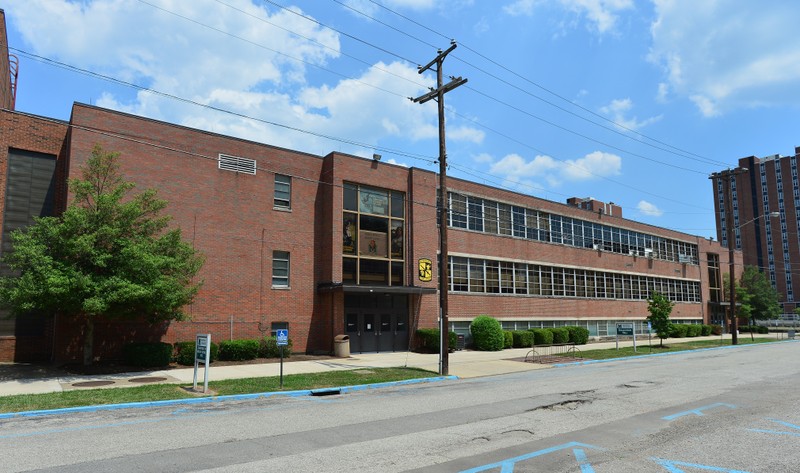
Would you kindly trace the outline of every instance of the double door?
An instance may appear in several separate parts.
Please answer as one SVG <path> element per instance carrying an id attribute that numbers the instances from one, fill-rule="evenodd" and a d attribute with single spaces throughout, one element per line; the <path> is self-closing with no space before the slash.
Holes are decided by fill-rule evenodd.
<path id="1" fill-rule="evenodd" d="M 345 322 L 346 333 L 350 339 L 350 351 L 355 353 L 374 352 L 401 351 L 407 350 L 408 344 L 408 338 L 407 313 L 383 309 L 354 309 L 346 311 Z"/>

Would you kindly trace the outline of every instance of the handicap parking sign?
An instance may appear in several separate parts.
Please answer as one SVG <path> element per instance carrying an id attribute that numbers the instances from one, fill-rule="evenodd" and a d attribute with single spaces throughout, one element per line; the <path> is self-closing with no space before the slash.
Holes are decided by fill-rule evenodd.
<path id="1" fill-rule="evenodd" d="M 278 329 L 276 332 L 276 341 L 278 346 L 287 346 L 288 344 L 288 329 Z"/>

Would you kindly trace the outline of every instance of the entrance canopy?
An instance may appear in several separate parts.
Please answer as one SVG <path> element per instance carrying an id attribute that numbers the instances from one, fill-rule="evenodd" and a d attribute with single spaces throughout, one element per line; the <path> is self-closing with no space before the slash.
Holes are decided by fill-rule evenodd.
<path id="1" fill-rule="evenodd" d="M 436 294 L 437 288 L 410 286 L 378 286 L 356 285 L 337 283 L 323 283 L 318 286 L 318 292 L 336 292 L 341 291 L 346 294 L 367 294 L 371 293 L 376 294 Z"/>

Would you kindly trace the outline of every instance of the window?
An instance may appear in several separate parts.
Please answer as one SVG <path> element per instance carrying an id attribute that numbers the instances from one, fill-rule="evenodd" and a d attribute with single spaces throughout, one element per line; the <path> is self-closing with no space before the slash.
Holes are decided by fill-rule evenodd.
<path id="1" fill-rule="evenodd" d="M 274 207 L 278 208 L 289 209 L 291 208 L 291 177 L 283 175 L 277 174 L 275 176 Z"/>
<path id="2" fill-rule="evenodd" d="M 256 161 L 252 159 L 238 157 L 221 154 L 219 154 L 218 167 L 221 170 L 229 171 L 254 175 L 256 174 Z"/>
<path id="3" fill-rule="evenodd" d="M 272 287 L 289 287 L 289 252 L 283 251 L 273 251 Z"/>

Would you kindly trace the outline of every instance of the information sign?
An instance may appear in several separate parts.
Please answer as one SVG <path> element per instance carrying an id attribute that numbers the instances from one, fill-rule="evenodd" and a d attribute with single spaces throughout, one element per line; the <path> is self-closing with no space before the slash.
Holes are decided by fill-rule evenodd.
<path id="1" fill-rule="evenodd" d="M 210 359 L 211 335 L 209 334 L 197 334 L 196 337 L 195 352 L 194 375 L 193 390 L 197 391 L 198 364 L 203 363 L 204 367 L 204 388 L 203 392 L 208 392 L 208 379 Z"/>
<path id="2" fill-rule="evenodd" d="M 633 336 L 634 332 L 634 323 L 618 323 L 616 326 L 617 330 L 617 334 L 623 336 Z"/>

